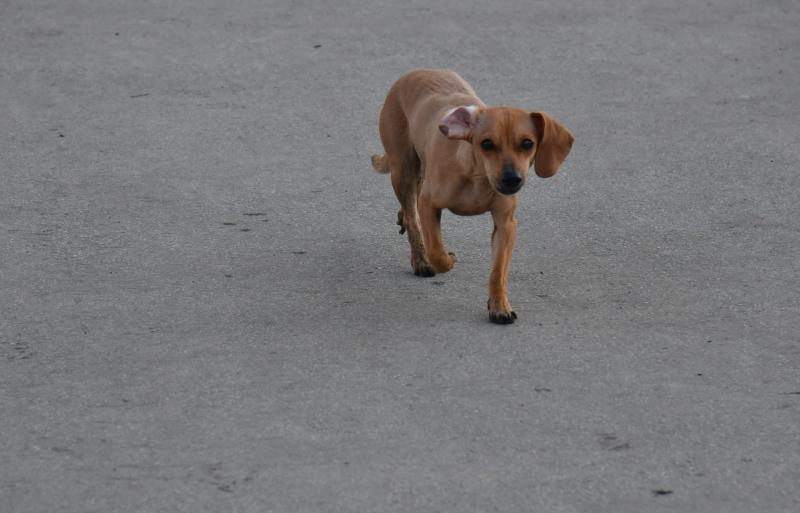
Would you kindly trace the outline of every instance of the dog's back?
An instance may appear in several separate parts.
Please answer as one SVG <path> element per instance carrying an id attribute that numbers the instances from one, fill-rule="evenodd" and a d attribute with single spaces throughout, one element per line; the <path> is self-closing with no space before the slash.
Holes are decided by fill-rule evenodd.
<path id="1" fill-rule="evenodd" d="M 399 166 L 401 160 L 406 160 L 408 153 L 412 150 L 421 155 L 424 145 L 435 137 L 438 124 L 437 120 L 445 110 L 461 105 L 483 105 L 473 88 L 454 71 L 443 69 L 418 69 L 407 73 L 399 78 L 389 90 L 380 115 L 379 129 L 382 141 L 387 152 L 387 156 L 373 155 L 372 163 L 375 170 L 382 173 L 388 173 L 393 157 Z"/>
<path id="2" fill-rule="evenodd" d="M 477 95 L 473 88 L 462 78 L 452 70 L 440 69 L 416 69 L 400 77 L 392 87 L 387 95 L 387 101 L 391 98 L 396 98 L 403 110 L 407 113 L 421 104 L 423 98 L 434 96 L 453 98 L 457 100 L 477 100 Z"/>

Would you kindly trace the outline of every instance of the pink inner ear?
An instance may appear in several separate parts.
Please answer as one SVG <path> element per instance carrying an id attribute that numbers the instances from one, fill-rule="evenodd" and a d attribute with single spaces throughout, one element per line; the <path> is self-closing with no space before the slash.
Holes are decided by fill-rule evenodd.
<path id="1" fill-rule="evenodd" d="M 460 107 L 451 114 L 453 121 L 464 128 L 469 128 L 471 124 L 471 117 L 469 111 L 462 107 Z"/>
<path id="2" fill-rule="evenodd" d="M 442 120 L 439 129 L 443 134 L 452 139 L 462 139 L 468 137 L 470 131 L 474 125 L 475 119 L 475 107 L 458 107 L 446 115 Z"/>

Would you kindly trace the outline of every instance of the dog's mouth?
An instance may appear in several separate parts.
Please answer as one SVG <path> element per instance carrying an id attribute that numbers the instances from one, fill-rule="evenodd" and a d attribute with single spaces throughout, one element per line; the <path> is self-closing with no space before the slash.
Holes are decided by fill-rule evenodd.
<path id="1" fill-rule="evenodd" d="M 500 194 L 508 196 L 512 195 L 518 192 L 522 187 L 524 183 L 520 183 L 517 185 L 513 186 L 502 184 L 496 186 L 496 189 Z"/>

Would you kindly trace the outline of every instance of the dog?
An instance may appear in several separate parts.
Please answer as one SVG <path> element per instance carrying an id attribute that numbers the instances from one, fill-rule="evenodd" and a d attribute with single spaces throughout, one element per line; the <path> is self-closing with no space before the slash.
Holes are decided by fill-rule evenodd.
<path id="1" fill-rule="evenodd" d="M 389 90 L 380 114 L 379 131 L 385 154 L 372 156 L 372 165 L 379 173 L 390 174 L 393 188 L 400 205 L 397 220 L 401 234 L 407 232 L 411 253 L 411 265 L 415 275 L 425 277 L 449 271 L 457 261 L 455 255 L 446 249 L 441 238 L 440 222 L 442 209 L 447 209 L 457 215 L 468 216 L 490 212 L 495 225 L 491 239 L 493 264 L 490 277 L 488 307 L 490 321 L 499 324 L 511 324 L 518 318 L 507 297 L 508 272 L 516 236 L 516 193 L 521 189 L 532 165 L 538 177 L 551 177 L 556 173 L 572 148 L 574 138 L 570 131 L 545 113 L 507 107 L 488 107 L 479 98 L 471 86 L 452 70 L 418 69 L 403 75 Z"/>

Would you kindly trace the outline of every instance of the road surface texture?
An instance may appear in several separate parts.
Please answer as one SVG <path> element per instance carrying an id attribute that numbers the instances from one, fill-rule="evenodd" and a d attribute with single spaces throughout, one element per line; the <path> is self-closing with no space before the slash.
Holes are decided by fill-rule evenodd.
<path id="1" fill-rule="evenodd" d="M 0 13 L 0 511 L 13 513 L 202 512 L 683 512 L 800 512 L 800 143 L 800 3 L 786 1 L 421 1 L 4 0 Z M 425 280 L 411 275 L 407 243 L 395 226 L 397 204 L 388 178 L 371 171 L 370 154 L 381 152 L 377 116 L 388 88 L 401 74 L 415 67 L 449 67 L 465 76 L 485 102 L 547 111 L 573 131 L 577 142 L 557 177 L 530 180 L 520 193 L 518 239 L 510 276 L 510 297 L 520 319 L 511 326 L 490 325 L 486 310 L 490 217 L 443 217 L 445 243 L 460 256 L 454 271 Z"/>

